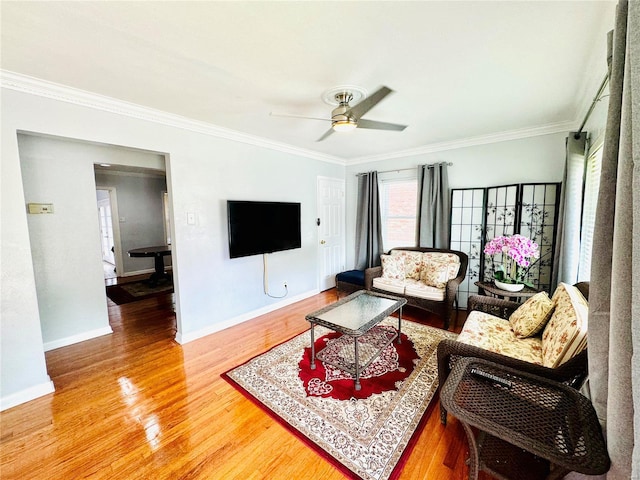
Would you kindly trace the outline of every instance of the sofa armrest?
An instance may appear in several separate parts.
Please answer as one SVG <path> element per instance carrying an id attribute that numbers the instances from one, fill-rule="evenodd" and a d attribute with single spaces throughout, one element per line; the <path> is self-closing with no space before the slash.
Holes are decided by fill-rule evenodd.
<path id="1" fill-rule="evenodd" d="M 468 298 L 468 312 L 475 310 L 490 314 L 503 319 L 508 319 L 510 316 L 520 305 L 519 303 L 481 295 L 474 295 Z"/>
<path id="2" fill-rule="evenodd" d="M 438 375 L 439 385 L 441 389 L 450 373 L 454 363 L 459 357 L 472 357 L 484 359 L 522 371 L 566 384 L 578 390 L 586 378 L 588 372 L 587 361 L 587 353 L 586 349 L 566 362 L 555 368 L 551 368 L 523 361 L 468 344 L 449 339 L 445 339 L 438 344 L 437 351 Z M 446 425 L 446 410 L 441 404 L 441 423 Z"/>
<path id="3" fill-rule="evenodd" d="M 445 287 L 445 297 L 446 301 L 452 304 L 456 296 L 460 284 L 464 279 L 466 275 L 462 274 L 448 281 Z"/>
<path id="4" fill-rule="evenodd" d="M 372 290 L 373 284 L 373 279 L 382 276 L 382 269 L 381 265 L 376 267 L 373 267 L 365 269 L 365 286 L 366 290 Z"/>

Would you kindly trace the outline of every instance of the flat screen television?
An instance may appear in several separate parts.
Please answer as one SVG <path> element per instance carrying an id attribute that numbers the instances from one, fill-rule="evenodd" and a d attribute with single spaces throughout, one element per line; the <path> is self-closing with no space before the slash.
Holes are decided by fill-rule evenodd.
<path id="1" fill-rule="evenodd" d="M 227 204 L 230 258 L 234 258 L 259 254 L 270 253 L 291 249 L 301 248 L 301 203 L 245 201 L 228 200 Z"/>

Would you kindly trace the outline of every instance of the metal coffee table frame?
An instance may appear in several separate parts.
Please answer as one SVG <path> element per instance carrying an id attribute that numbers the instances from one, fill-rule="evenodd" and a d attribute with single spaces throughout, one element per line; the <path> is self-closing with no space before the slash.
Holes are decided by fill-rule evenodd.
<path id="1" fill-rule="evenodd" d="M 311 348 L 311 370 L 316 368 L 315 361 L 317 356 L 322 354 L 323 349 L 316 353 L 315 348 L 315 325 L 320 325 L 347 336 L 354 338 L 354 369 L 344 363 L 324 361 L 353 375 L 355 383 L 355 390 L 361 390 L 360 377 L 360 372 L 367 368 L 370 363 L 378 357 L 382 350 L 397 338 L 401 344 L 401 330 L 402 308 L 408 301 L 404 299 L 369 291 L 361 290 L 341 299 L 337 302 L 305 316 L 306 320 L 310 322 Z M 361 365 L 359 361 L 358 339 L 367 333 L 373 327 L 398 310 L 398 326 L 397 333 L 389 338 L 365 364 Z M 361 305 L 368 301 L 368 305 Z M 360 308 L 360 306 L 369 308 Z"/>

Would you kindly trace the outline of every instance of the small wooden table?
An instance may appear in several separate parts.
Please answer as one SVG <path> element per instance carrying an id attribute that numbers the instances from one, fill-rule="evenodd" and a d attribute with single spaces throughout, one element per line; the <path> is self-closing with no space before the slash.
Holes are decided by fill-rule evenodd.
<path id="1" fill-rule="evenodd" d="M 512 298 L 516 301 L 521 302 L 521 299 L 532 297 L 540 291 L 525 285 L 521 291 L 513 292 L 498 288 L 493 282 L 478 281 L 474 283 L 479 289 L 481 293 L 488 293 L 508 300 Z"/>
<path id="2" fill-rule="evenodd" d="M 162 245 L 160 246 L 156 246 L 137 248 L 128 251 L 129 256 L 133 258 L 136 257 L 154 257 L 154 263 L 155 271 L 149 278 L 150 283 L 154 286 L 162 279 L 171 280 L 171 276 L 165 271 L 164 260 L 164 256 L 171 255 L 171 245 Z"/>

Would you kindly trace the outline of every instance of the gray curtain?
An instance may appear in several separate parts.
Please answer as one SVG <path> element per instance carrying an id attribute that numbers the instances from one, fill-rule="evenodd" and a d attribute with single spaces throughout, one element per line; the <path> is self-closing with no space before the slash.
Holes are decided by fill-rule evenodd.
<path id="1" fill-rule="evenodd" d="M 381 216 L 380 210 L 377 171 L 373 171 L 358 175 L 358 187 L 356 229 L 356 269 L 363 270 L 370 267 L 377 266 L 381 264 L 380 256 L 382 252 L 382 245 Z"/>
<path id="2" fill-rule="evenodd" d="M 640 91 L 640 2 L 621 0 L 618 5 L 613 36 L 609 36 L 610 98 L 603 154 L 601 180 L 597 207 L 591 275 L 589 326 L 589 386 L 592 402 L 602 422 L 612 463 L 607 479 L 624 480 L 640 478 L 640 350 Z"/>
<path id="3" fill-rule="evenodd" d="M 450 194 L 448 180 L 447 163 L 429 165 L 419 165 L 417 229 L 418 233 L 418 245 L 422 247 L 441 248 L 446 249 L 450 248 Z"/>
<path id="4" fill-rule="evenodd" d="M 574 284 L 578 281 L 578 274 L 580 243 L 581 220 L 583 199 L 584 179 L 586 156 L 587 132 L 583 132 L 576 138 L 576 132 L 571 132 L 566 140 L 566 157 L 557 226 L 556 249 L 550 291 L 554 291 L 559 282 Z"/>

